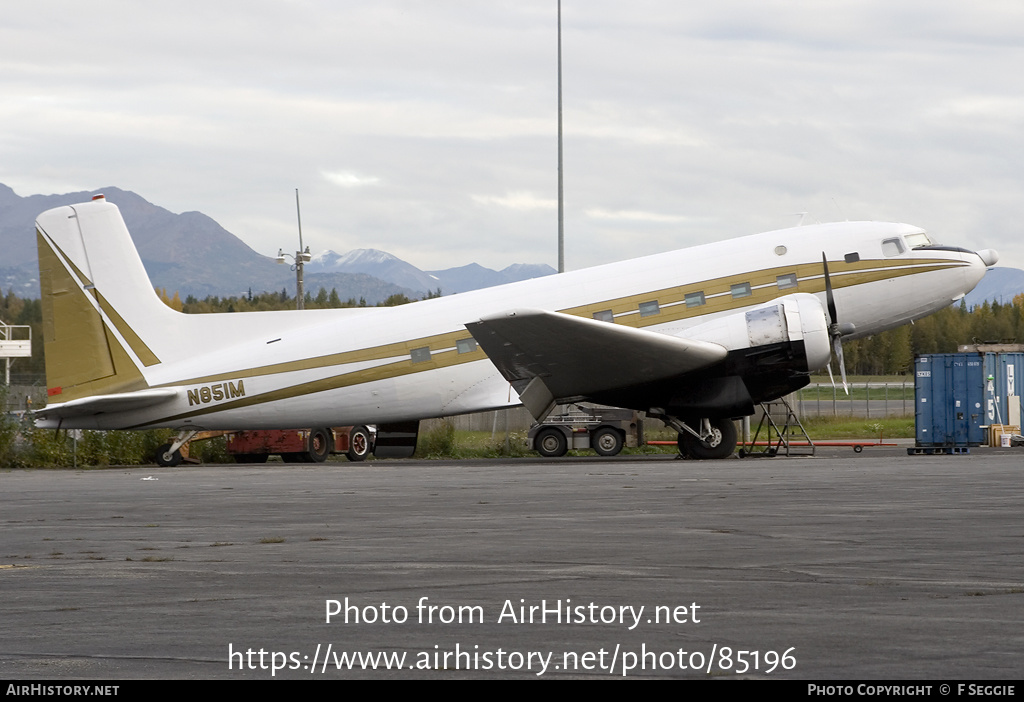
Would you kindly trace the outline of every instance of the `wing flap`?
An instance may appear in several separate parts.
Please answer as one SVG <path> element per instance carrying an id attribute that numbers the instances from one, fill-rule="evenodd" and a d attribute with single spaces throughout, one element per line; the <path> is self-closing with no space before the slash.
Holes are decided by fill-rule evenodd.
<path id="1" fill-rule="evenodd" d="M 673 377 L 709 366 L 725 358 L 727 350 L 719 344 L 682 338 L 621 325 L 538 309 L 518 309 L 484 317 L 465 325 L 493 363 L 520 394 L 521 399 L 535 417 L 556 401 L 585 396 L 604 391 L 620 389 Z"/>

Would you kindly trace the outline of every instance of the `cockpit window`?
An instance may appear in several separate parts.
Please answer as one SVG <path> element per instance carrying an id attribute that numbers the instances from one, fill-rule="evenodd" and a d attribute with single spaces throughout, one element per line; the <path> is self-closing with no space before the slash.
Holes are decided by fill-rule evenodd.
<path id="1" fill-rule="evenodd" d="M 904 246 L 901 240 L 897 238 L 887 239 L 882 241 L 882 252 L 884 256 L 888 257 L 900 255 L 905 251 Z"/>
<path id="2" fill-rule="evenodd" d="M 908 246 L 913 249 L 919 247 L 932 245 L 932 242 L 928 236 L 923 232 L 918 233 L 909 234 L 904 237 Z"/>

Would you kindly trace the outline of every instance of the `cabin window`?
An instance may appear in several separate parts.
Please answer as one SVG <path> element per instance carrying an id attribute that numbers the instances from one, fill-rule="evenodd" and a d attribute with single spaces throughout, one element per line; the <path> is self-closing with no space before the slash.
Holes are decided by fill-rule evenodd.
<path id="1" fill-rule="evenodd" d="M 784 256 L 787 252 L 787 247 L 784 245 L 779 245 L 774 248 L 774 253 L 779 256 Z"/>
<path id="2" fill-rule="evenodd" d="M 857 263 L 860 259 L 859 253 L 855 252 L 851 253 L 847 253 L 844 257 L 845 262 L 849 264 L 850 263 Z"/>
<path id="3" fill-rule="evenodd" d="M 477 342 L 472 338 L 466 338 L 464 339 L 460 339 L 456 341 L 456 346 L 458 354 L 471 353 L 477 349 Z"/>
<path id="4" fill-rule="evenodd" d="M 654 301 L 643 302 L 639 304 L 640 317 L 644 317 L 656 315 L 661 311 L 658 303 L 655 299 Z"/>
<path id="5" fill-rule="evenodd" d="M 614 318 L 612 310 L 608 309 L 609 310 L 604 310 L 593 313 L 593 318 L 596 320 L 605 322 L 614 323 Z"/>
<path id="6" fill-rule="evenodd" d="M 748 297 L 752 295 L 752 290 L 751 285 L 748 281 L 744 283 L 736 284 L 731 286 L 731 294 L 734 299 Z"/>
<path id="7" fill-rule="evenodd" d="M 779 290 L 782 290 L 796 288 L 798 285 L 797 274 L 792 273 L 777 276 L 777 286 Z"/>
<path id="8" fill-rule="evenodd" d="M 420 363 L 428 361 L 431 359 L 431 354 L 429 346 L 427 347 L 423 347 L 412 349 L 410 353 L 412 362 L 415 363 Z"/>
<path id="9" fill-rule="evenodd" d="M 894 238 L 892 239 L 887 239 L 882 241 L 882 252 L 884 256 L 889 257 L 900 255 L 904 252 L 904 247 L 902 241 L 898 238 Z"/>
<path id="10" fill-rule="evenodd" d="M 706 299 L 703 291 L 694 292 L 685 294 L 685 301 L 686 307 L 697 307 L 706 304 Z"/>

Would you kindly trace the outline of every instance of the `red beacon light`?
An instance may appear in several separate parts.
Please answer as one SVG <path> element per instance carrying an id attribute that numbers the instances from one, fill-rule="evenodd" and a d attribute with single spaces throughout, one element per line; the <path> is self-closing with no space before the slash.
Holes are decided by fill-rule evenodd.
<path id="1" fill-rule="evenodd" d="M 105 195 L 101 193 L 96 195 L 95 194 L 92 198 L 91 197 L 92 201 L 101 200 L 105 200 Z"/>

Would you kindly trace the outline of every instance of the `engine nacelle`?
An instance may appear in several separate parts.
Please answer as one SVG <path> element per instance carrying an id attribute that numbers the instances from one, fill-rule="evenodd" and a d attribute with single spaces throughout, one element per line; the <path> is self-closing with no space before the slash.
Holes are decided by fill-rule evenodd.
<path id="1" fill-rule="evenodd" d="M 731 351 L 788 343 L 798 343 L 802 345 L 806 363 L 805 371 L 816 371 L 827 365 L 831 356 L 831 347 L 826 312 L 818 298 L 808 293 L 794 293 L 756 307 L 745 312 L 732 314 L 686 329 L 683 335 L 688 338 L 713 342 L 724 346 Z"/>

